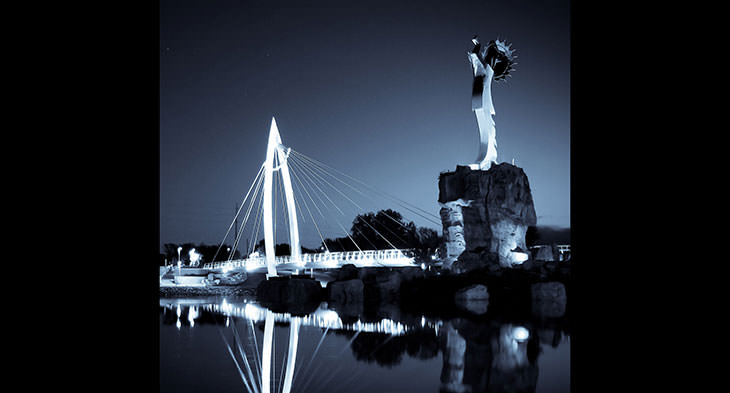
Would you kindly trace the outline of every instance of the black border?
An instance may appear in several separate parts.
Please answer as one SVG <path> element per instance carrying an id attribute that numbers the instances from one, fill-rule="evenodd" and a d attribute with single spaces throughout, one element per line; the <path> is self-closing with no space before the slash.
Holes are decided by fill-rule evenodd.
<path id="1" fill-rule="evenodd" d="M 153 2 L 132 8 L 117 5 L 80 17 L 73 43 L 80 50 L 69 55 L 77 58 L 70 70 L 84 81 L 67 91 L 68 101 L 59 104 L 65 109 L 85 116 L 87 128 L 76 132 L 83 142 L 67 153 L 82 175 L 81 186 L 71 190 L 60 188 L 58 192 L 67 196 L 63 207 L 70 218 L 83 222 L 83 235 L 65 232 L 62 242 L 96 244 L 85 273 L 71 273 L 73 281 L 54 290 L 77 298 L 62 309 L 61 318 L 74 308 L 87 319 L 63 330 L 68 350 L 81 356 L 83 363 L 62 364 L 94 389 L 115 388 L 146 391 L 159 382 L 159 347 L 158 284 L 152 262 L 159 253 L 159 6 Z M 634 159 L 648 154 L 628 141 L 621 141 L 621 154 L 616 154 L 615 132 L 619 129 L 632 139 L 638 136 L 629 121 L 631 104 L 641 101 L 630 89 L 637 84 L 630 73 L 616 72 L 617 59 L 625 49 L 619 33 L 627 29 L 625 9 L 590 9 L 588 4 L 571 3 L 571 228 L 575 291 L 571 296 L 575 330 L 571 339 L 571 391 L 625 390 L 633 377 L 647 378 L 647 358 L 654 357 L 642 340 L 646 321 L 639 318 L 644 310 L 633 309 L 637 287 L 648 288 L 640 267 L 648 261 L 631 257 L 634 248 L 647 246 L 641 243 L 617 249 L 617 243 L 635 241 L 624 232 L 636 230 L 631 225 L 648 226 L 644 210 L 653 206 L 637 205 L 635 197 L 644 188 L 633 177 L 643 166 Z M 134 257 L 112 251 L 129 244 L 140 245 L 139 238 L 145 241 Z M 128 279 L 133 274 L 137 277 L 150 276 L 149 280 L 135 279 L 130 287 Z"/>

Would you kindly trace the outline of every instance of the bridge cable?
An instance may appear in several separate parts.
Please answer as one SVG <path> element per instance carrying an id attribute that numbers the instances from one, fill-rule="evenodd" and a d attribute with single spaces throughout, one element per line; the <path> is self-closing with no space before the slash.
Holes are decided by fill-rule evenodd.
<path id="1" fill-rule="evenodd" d="M 251 204 L 254 202 L 257 196 L 260 185 L 264 177 L 260 177 L 258 182 L 252 196 L 246 216 L 244 218 L 242 225 L 237 237 L 234 241 L 232 248 L 227 258 L 227 262 L 231 260 L 237 249 L 240 241 L 240 238 L 244 230 L 249 218 Z"/>
<path id="2" fill-rule="evenodd" d="M 253 253 L 260 231 L 261 223 L 261 218 L 263 214 L 262 201 L 263 201 L 264 193 L 262 189 L 257 207 L 257 214 L 254 223 L 256 229 L 254 230 L 249 248 L 250 249 L 249 254 Z"/>
<path id="3" fill-rule="evenodd" d="M 351 237 L 349 232 L 338 222 L 340 221 L 335 220 L 340 227 L 350 239 L 357 249 L 361 252 L 362 252 L 362 250 L 355 240 Z M 377 249 L 377 247 L 374 243 L 369 240 L 365 234 L 358 230 L 359 233 L 372 245 L 374 249 Z M 330 198 L 330 202 L 344 215 L 345 213 L 338 207 Z M 292 163 L 296 163 L 298 168 L 301 163 L 297 162 L 295 161 L 297 160 L 292 160 Z M 351 200 L 352 203 L 356 206 L 360 207 L 361 210 L 362 208 L 358 204 Z M 325 192 L 320 189 L 325 196 L 329 199 L 329 198 Z M 307 172 L 305 171 L 301 171 L 305 174 L 307 174 Z M 332 187 L 336 190 L 334 191 L 340 191 L 333 187 L 335 186 Z M 346 199 L 348 197 L 347 196 L 343 194 L 344 195 Z M 343 249 L 344 251 L 344 247 L 342 247 Z M 342 244 L 339 245 L 342 246 Z M 324 200 L 323 203 L 324 205 Z"/>
<path id="4" fill-rule="evenodd" d="M 376 229 L 365 220 L 360 220 L 364 223 L 374 231 L 390 245 L 395 249 L 399 249 L 396 247 Z M 362 210 L 366 210 L 353 201 L 348 197 L 332 186 L 335 190 L 339 192 L 354 204 Z"/>
<path id="5" fill-rule="evenodd" d="M 323 244 L 327 250 L 328 253 L 330 251 L 329 250 L 319 229 L 319 227 L 316 222 L 306 201 L 306 199 L 302 198 L 304 202 L 306 208 L 312 219 L 314 225 L 321 239 Z M 295 172 L 290 169 L 290 173 L 294 175 L 295 179 L 299 182 L 301 187 L 301 183 L 298 177 Z M 311 198 L 307 191 L 307 196 Z M 313 199 L 312 202 L 314 203 Z M 305 191 L 306 193 L 306 188 Z M 321 210 L 320 213 L 321 215 Z"/>
<path id="6" fill-rule="evenodd" d="M 255 201 L 257 198 L 263 182 L 263 175 L 260 179 L 254 192 L 254 196 L 251 200 L 251 202 L 248 207 L 246 216 L 245 216 L 243 224 L 240 231 L 239 231 L 237 239 L 235 241 L 234 247 L 230 254 L 228 259 L 231 260 L 234 253 L 240 243 L 240 240 L 243 233 L 250 217 L 250 214 Z"/>
<path id="7" fill-rule="evenodd" d="M 372 197 L 364 193 L 358 189 L 348 184 L 340 179 L 336 176 L 303 160 L 303 159 L 297 157 L 301 164 L 308 166 L 314 175 L 315 175 L 320 179 L 325 181 L 315 170 L 315 169 L 323 173 L 332 177 L 341 182 L 372 201 L 376 206 L 377 203 Z M 384 211 L 386 210 L 381 210 L 385 216 L 389 218 L 396 223 L 402 227 L 406 229 L 408 228 L 402 223 L 389 215 Z M 327 183 L 334 188 L 328 181 Z"/>
<path id="8" fill-rule="evenodd" d="M 257 227 L 256 225 L 255 240 L 251 252 L 255 252 L 257 244 L 259 241 L 261 230 L 263 218 L 263 204 L 264 194 L 262 191 L 260 198 L 260 202 L 258 206 L 258 214 L 256 219 L 257 221 L 256 220 Z"/>
<path id="9" fill-rule="evenodd" d="M 325 179 L 322 179 L 336 191 L 338 192 L 351 202 L 354 205 L 359 208 L 359 209 L 364 211 L 365 209 L 352 200 L 335 187 Z M 375 251 L 377 248 L 377 246 L 360 230 L 358 228 L 354 227 L 360 235 L 362 235 L 365 239 L 373 248 Z M 358 245 L 355 246 L 359 248 L 357 249 L 360 249 Z M 350 239 L 353 241 L 354 244 L 354 240 Z M 317 173 L 311 172 L 315 174 Z M 345 231 L 347 232 L 346 229 Z M 294 162 L 293 160 L 292 162 Z M 387 239 L 386 240 L 387 242 Z"/>
<path id="10" fill-rule="evenodd" d="M 353 180 L 376 192 L 384 195 L 390 198 L 401 202 L 404 204 L 412 206 L 415 209 L 419 210 L 425 214 L 430 216 L 436 219 L 440 219 L 440 217 L 415 205 L 389 194 L 374 187 L 335 168 L 321 162 L 304 154 L 294 150 L 291 151 L 296 154 L 302 158 L 307 160 L 318 166 L 328 168 L 337 172 L 348 178 Z"/>
<path id="11" fill-rule="evenodd" d="M 333 177 L 339 181 L 347 185 L 351 188 L 372 201 L 376 205 L 378 204 L 373 198 L 350 185 L 344 182 L 335 176 L 317 167 L 318 170 L 322 171 L 326 174 Z M 380 212 L 392 221 L 404 228 L 404 229 L 409 230 L 403 223 L 389 215 L 386 211 L 381 209 Z M 376 218 L 374 219 L 381 224 L 385 228 L 395 236 L 399 238 L 404 245 L 406 242 L 393 232 L 389 229 L 381 222 Z M 316 172 L 312 172 L 316 175 L 321 179 L 323 179 Z M 329 182 L 327 182 L 330 186 L 334 188 Z M 335 190 L 339 192 L 336 188 Z M 361 209 L 366 210 L 361 207 Z"/>
<path id="12" fill-rule="evenodd" d="M 261 184 L 263 181 L 263 177 L 256 189 L 255 194 L 256 198 L 251 200 L 251 204 L 249 205 L 247 213 L 245 219 L 244 224 L 241 231 L 239 232 L 238 237 L 236 240 L 236 250 L 240 241 L 240 240 L 243 233 L 246 225 L 248 222 L 249 218 L 251 218 L 251 214 L 255 200 L 259 198 L 259 191 L 261 188 Z M 229 254 L 229 258 L 233 257 Z M 251 225 L 253 226 L 256 224 L 254 223 Z M 245 251 L 248 253 L 248 250 Z"/>
<path id="13" fill-rule="evenodd" d="M 248 197 L 257 180 L 263 171 L 264 167 L 264 164 L 262 164 L 248 191 L 246 195 L 241 203 L 241 207 L 239 208 L 226 233 L 223 239 L 220 243 L 216 252 L 211 262 L 214 262 L 223 244 L 240 213 L 242 208 L 245 204 Z"/>
<path id="14" fill-rule="evenodd" d="M 441 218 L 436 215 L 398 198 L 367 184 L 332 167 L 296 151 L 291 151 L 301 158 L 306 160 L 319 168 L 317 169 L 324 170 L 323 167 L 329 168 L 365 186 L 375 192 L 396 201 L 399 205 L 417 215 L 437 225 L 442 225 L 442 223 L 436 220 Z M 333 177 L 344 184 L 356 190 L 356 189 L 349 184 L 330 174 Z M 421 211 L 430 217 L 425 216 L 413 210 L 413 208 Z M 413 207 L 412 210 L 407 204 Z"/>
<path id="15" fill-rule="evenodd" d="M 344 217 L 344 213 L 315 182 L 311 178 L 309 174 L 303 169 L 301 174 L 306 175 L 305 180 L 309 180 L 310 184 L 314 184 L 317 188 L 332 204 Z M 354 240 L 349 233 L 339 221 L 335 219 L 335 221 L 338 225 L 352 242 L 359 251 L 362 252 L 362 250 L 359 246 Z M 300 164 L 292 160 L 291 163 L 299 166 Z M 319 198 L 323 205 L 324 205 L 324 201 L 320 198 Z M 344 246 L 343 248 L 341 243 L 340 246 L 344 251 Z"/>
<path id="16" fill-rule="evenodd" d="M 441 226 L 441 223 L 434 219 L 430 217 L 425 216 L 403 204 L 406 203 L 399 200 L 395 200 L 395 203 L 409 211 L 414 214 L 419 216 L 433 224 Z M 318 170 L 334 178 L 338 181 L 342 183 L 363 195 L 374 201 L 371 197 L 344 181 L 320 167 L 316 166 L 316 164 L 311 164 Z M 373 188 L 373 190 L 381 194 L 385 194 L 377 190 Z M 433 217 L 437 217 L 429 212 L 427 213 Z M 392 199 L 395 197 L 391 197 L 386 194 L 385 195 Z M 388 217 L 395 221 L 398 221 L 390 217 Z M 417 208 L 421 210 L 423 209 Z"/>
<path id="17" fill-rule="evenodd" d="M 244 231 L 250 217 L 251 210 L 261 188 L 263 181 L 264 175 L 259 180 L 250 203 L 240 231 L 239 232 L 237 237 L 235 240 L 234 246 L 230 253 L 228 257 L 228 261 L 231 260 L 240 242 L 240 239 Z"/>

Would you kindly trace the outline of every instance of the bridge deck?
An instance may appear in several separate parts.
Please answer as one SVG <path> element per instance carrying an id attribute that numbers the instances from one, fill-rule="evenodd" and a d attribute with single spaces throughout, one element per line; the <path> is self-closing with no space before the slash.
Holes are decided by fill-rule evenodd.
<path id="1" fill-rule="evenodd" d="M 325 269 L 338 268 L 346 264 L 353 264 L 358 267 L 377 266 L 399 267 L 408 266 L 416 266 L 410 250 L 389 249 L 391 250 L 373 250 L 338 252 L 312 253 L 305 253 L 295 260 L 290 256 L 275 257 L 275 263 L 277 267 L 299 269 Z M 251 270 L 266 267 L 266 256 L 257 256 L 249 258 L 227 261 L 208 263 L 202 267 L 209 269 L 226 269 L 244 268 Z"/>

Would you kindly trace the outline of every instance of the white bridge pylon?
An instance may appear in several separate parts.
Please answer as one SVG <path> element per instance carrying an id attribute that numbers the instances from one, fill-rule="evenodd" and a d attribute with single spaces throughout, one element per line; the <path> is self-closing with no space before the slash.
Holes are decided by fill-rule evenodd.
<path id="1" fill-rule="evenodd" d="M 267 278 L 277 276 L 273 227 L 272 200 L 272 183 L 274 171 L 280 170 L 283 183 L 289 221 L 289 227 L 291 258 L 294 263 L 301 259 L 301 250 L 297 217 L 289 168 L 287 162 L 291 149 L 284 146 L 274 117 L 272 117 L 266 155 L 266 160 L 264 164 L 263 217 L 265 248 L 265 256 L 267 268 Z M 274 161 L 275 153 L 278 159 L 279 165 L 274 169 Z"/>

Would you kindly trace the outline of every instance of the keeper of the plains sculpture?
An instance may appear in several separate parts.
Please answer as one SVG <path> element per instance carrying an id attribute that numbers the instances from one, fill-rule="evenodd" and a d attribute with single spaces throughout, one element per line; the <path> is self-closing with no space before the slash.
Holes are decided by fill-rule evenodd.
<path id="1" fill-rule="evenodd" d="M 496 39 L 483 46 L 476 36 L 472 39 L 473 49 L 467 53 L 473 73 L 472 108 L 476 116 L 480 134 L 479 153 L 476 162 L 467 166 L 457 165 L 455 172 L 442 172 L 439 177 L 439 199 L 444 238 L 443 265 L 454 272 L 459 273 L 485 268 L 498 269 L 520 265 L 530 258 L 525 242 L 527 227 L 536 225 L 536 215 L 527 177 L 522 169 L 508 163 L 498 163 L 495 122 L 492 117 L 495 113 L 491 95 L 492 82 L 506 79 L 514 69 L 516 57 L 510 45 Z"/>
<path id="2" fill-rule="evenodd" d="M 495 123 L 492 117 L 495 113 L 491 95 L 491 87 L 492 81 L 499 81 L 511 77 L 510 72 L 514 70 L 516 56 L 510 46 L 499 40 L 492 40 L 487 45 L 483 45 L 478 41 L 478 37 L 474 36 L 472 40 L 474 47 L 468 54 L 474 76 L 472 95 L 472 109 L 475 113 L 478 124 L 480 137 L 479 154 L 475 164 L 470 165 L 472 169 L 488 170 L 493 163 L 497 163 L 497 148 Z"/>

